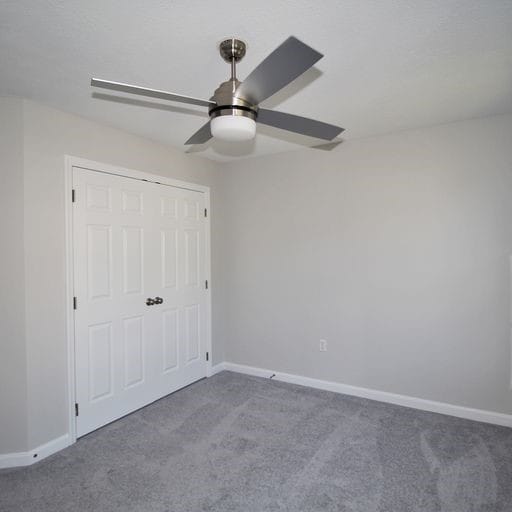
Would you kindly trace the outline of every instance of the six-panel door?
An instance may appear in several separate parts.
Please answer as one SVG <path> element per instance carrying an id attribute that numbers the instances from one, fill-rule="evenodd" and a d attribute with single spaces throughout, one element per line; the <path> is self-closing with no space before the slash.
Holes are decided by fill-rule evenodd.
<path id="1" fill-rule="evenodd" d="M 73 207 L 74 267 L 74 286 L 77 303 L 75 322 L 76 395 L 79 406 L 76 435 L 80 436 L 141 407 L 206 375 L 205 346 L 206 299 L 205 280 L 205 226 L 203 193 L 77 168 L 73 169 L 73 181 L 76 200 Z"/>

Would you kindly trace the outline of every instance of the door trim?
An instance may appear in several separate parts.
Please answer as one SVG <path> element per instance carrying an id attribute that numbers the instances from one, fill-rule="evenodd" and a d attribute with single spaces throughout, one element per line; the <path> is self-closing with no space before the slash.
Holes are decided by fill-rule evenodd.
<path id="1" fill-rule="evenodd" d="M 205 235 L 205 271 L 208 281 L 208 286 L 206 300 L 206 331 L 205 335 L 206 349 L 209 355 L 206 365 L 206 377 L 213 375 L 212 365 L 213 357 L 212 347 L 211 308 L 211 227 L 210 188 L 206 186 L 174 179 L 159 175 L 98 162 L 68 155 L 65 155 L 64 191 L 65 195 L 65 238 L 66 310 L 66 330 L 68 374 L 68 422 L 69 444 L 75 443 L 77 438 L 76 429 L 75 402 L 76 393 L 75 360 L 74 311 L 73 307 L 74 287 L 73 279 L 74 273 L 73 242 L 72 175 L 74 167 L 80 168 L 92 171 L 120 176 L 204 193 L 204 199 L 208 214 L 206 218 Z"/>

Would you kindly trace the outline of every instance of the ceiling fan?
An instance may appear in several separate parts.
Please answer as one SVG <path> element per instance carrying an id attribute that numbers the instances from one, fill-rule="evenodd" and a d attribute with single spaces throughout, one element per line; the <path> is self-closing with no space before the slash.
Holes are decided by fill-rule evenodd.
<path id="1" fill-rule="evenodd" d="M 231 65 L 231 78 L 221 83 L 214 93 L 210 100 L 201 99 L 133 85 L 94 78 L 91 79 L 91 86 L 150 97 L 208 107 L 210 120 L 186 141 L 186 145 L 206 143 L 211 137 L 231 141 L 240 141 L 253 139 L 256 133 L 256 122 L 297 133 L 330 141 L 343 131 L 341 127 L 299 116 L 259 107 L 262 102 L 287 85 L 315 64 L 323 55 L 292 36 L 287 39 L 271 53 L 241 83 L 236 76 L 236 65 L 246 54 L 246 43 L 233 37 L 220 42 L 219 49 L 221 57 Z"/>

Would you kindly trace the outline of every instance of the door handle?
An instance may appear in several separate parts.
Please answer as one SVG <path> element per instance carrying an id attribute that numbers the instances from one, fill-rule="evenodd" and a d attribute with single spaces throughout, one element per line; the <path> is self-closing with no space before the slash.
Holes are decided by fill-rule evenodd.
<path id="1" fill-rule="evenodd" d="M 155 300 L 154 300 L 151 298 L 147 298 L 146 303 L 147 306 L 151 306 L 155 304 Z"/>
<path id="2" fill-rule="evenodd" d="M 160 297 L 155 297 L 154 302 L 156 304 L 161 304 L 165 301 Z"/>

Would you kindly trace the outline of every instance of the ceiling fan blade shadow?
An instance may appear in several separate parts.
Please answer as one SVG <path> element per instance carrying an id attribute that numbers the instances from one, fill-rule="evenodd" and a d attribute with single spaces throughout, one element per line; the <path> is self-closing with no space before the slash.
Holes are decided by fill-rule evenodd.
<path id="1" fill-rule="evenodd" d="M 185 151 L 186 154 L 192 154 L 205 152 L 210 146 L 212 141 L 208 141 L 208 142 L 204 144 L 192 145 L 188 146 L 188 147 Z"/>
<path id="2" fill-rule="evenodd" d="M 238 142 L 235 144 L 217 139 L 212 138 L 207 142 L 203 144 L 191 145 L 188 148 L 185 152 L 189 154 L 198 153 L 203 153 L 210 149 L 213 153 L 222 157 L 239 157 L 248 156 L 253 153 L 255 145 L 255 139 L 247 141 Z"/>
<path id="3" fill-rule="evenodd" d="M 257 119 L 258 122 L 264 124 L 289 131 L 300 134 L 325 140 L 330 141 L 340 134 L 344 129 L 340 127 L 326 123 L 303 117 L 268 109 L 259 109 Z"/>
<path id="4" fill-rule="evenodd" d="M 212 101 L 177 94 L 159 90 L 146 88 L 134 85 L 93 78 L 91 80 L 91 86 L 101 88 L 150 97 L 171 101 L 191 104 L 195 105 L 208 107 L 216 103 Z"/>
<path id="5" fill-rule="evenodd" d="M 335 149 L 337 147 L 345 141 L 342 139 L 335 139 L 332 141 L 312 146 L 309 148 L 314 149 L 326 151 L 331 151 Z"/>
<path id="6" fill-rule="evenodd" d="M 209 121 L 204 125 L 189 138 L 185 143 L 185 145 L 203 144 L 210 140 L 212 137 L 210 125 L 210 121 Z"/>
<path id="7" fill-rule="evenodd" d="M 236 96 L 257 105 L 287 85 L 315 64 L 323 55 L 296 38 L 292 36 L 286 40 L 262 61 L 247 77 L 236 90 Z"/>

